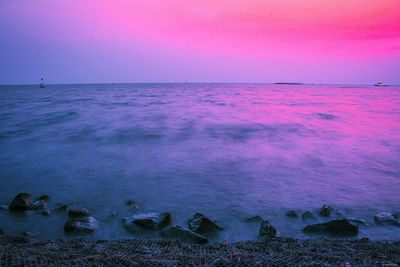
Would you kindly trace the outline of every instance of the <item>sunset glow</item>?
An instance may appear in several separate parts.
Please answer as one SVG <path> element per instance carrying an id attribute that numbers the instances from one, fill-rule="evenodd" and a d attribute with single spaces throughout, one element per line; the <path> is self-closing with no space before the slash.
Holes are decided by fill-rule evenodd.
<path id="1" fill-rule="evenodd" d="M 395 77 L 395 70 L 400 68 L 400 4 L 398 0 L 303 1 L 285 0 L 279 1 L 241 0 L 235 1 L 221 0 L 189 1 L 185 0 L 151 1 L 131 1 L 127 0 L 105 1 L 86 0 L 82 1 L 23 1 L 2 0 L 0 4 L 0 31 L 3 41 L 0 45 L 2 56 L 6 58 L 7 67 L 21 65 L 10 58 L 10 53 L 19 54 L 24 53 L 25 60 L 41 62 L 42 74 L 57 82 L 56 73 L 51 74 L 58 63 L 71 67 L 73 60 L 79 63 L 73 70 L 81 68 L 89 61 L 97 59 L 93 67 L 86 66 L 88 80 L 98 78 L 122 81 L 181 81 L 185 79 L 196 81 L 252 81 L 299 80 L 305 82 L 373 82 L 377 79 L 384 79 L 392 83 L 400 83 L 400 79 Z M 175 62 L 163 67 L 155 63 L 156 57 Z M 65 80 L 81 81 L 83 77 L 72 71 Z M 56 51 L 65 50 L 64 56 L 51 57 Z M 151 78 L 140 70 L 154 69 Z M 116 64 L 123 68 L 118 73 L 112 72 Z M 27 73 L 23 80 L 30 81 L 34 76 Z M 0 82 L 8 82 L 7 76 L 0 76 Z M 101 62 L 109 66 L 100 67 Z M 284 72 L 296 73 L 290 76 Z"/>

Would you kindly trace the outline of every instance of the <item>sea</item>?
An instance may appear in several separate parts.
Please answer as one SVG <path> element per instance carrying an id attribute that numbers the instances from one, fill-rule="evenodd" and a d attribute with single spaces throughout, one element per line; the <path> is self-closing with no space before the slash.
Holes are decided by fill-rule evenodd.
<path id="1" fill-rule="evenodd" d="M 187 227 L 187 220 L 199 211 L 225 228 L 210 240 L 231 242 L 258 239 L 259 223 L 246 221 L 249 217 L 259 215 L 276 227 L 281 236 L 297 238 L 322 238 L 318 236 L 309 236 L 301 231 L 309 222 L 285 216 L 289 210 L 310 211 L 315 213 L 319 222 L 342 217 L 362 220 L 357 238 L 366 237 L 375 240 L 400 240 L 400 228 L 389 225 L 382 226 L 374 223 L 374 214 L 384 211 L 400 213 L 400 86 L 377 87 L 366 85 L 217 84 L 90 84 L 48 85 L 43 90 L 37 85 L 0 85 L 0 203 L 7 206 L 19 192 L 28 192 L 35 198 L 43 194 L 50 195 L 51 216 L 43 216 L 40 212 L 14 213 L 0 210 L 0 227 L 8 234 L 30 233 L 37 239 L 78 238 L 64 233 L 63 229 L 67 214 L 53 210 L 57 204 L 63 203 L 73 207 L 85 207 L 98 220 L 99 228 L 93 233 L 78 237 L 89 239 L 159 239 L 159 232 L 129 232 L 122 224 L 123 217 L 145 212 L 171 212 L 174 224 Z M 325 203 L 335 209 L 329 218 L 318 217 L 318 210 Z M 139 204 L 134 207 L 126 205 L 129 199 Z"/>

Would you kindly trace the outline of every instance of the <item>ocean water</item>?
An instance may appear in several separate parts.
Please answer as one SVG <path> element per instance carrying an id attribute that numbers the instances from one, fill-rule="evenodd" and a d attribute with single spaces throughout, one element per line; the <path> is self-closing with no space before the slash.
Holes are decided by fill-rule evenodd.
<path id="1" fill-rule="evenodd" d="M 48 193 L 52 209 L 58 202 L 85 207 L 99 220 L 99 230 L 85 237 L 91 239 L 156 238 L 158 233 L 130 233 L 121 225 L 121 218 L 139 212 L 156 211 L 171 211 L 174 223 L 186 226 L 186 220 L 196 212 L 202 212 L 225 227 L 213 240 L 237 241 L 257 238 L 259 224 L 243 222 L 248 216 L 259 215 L 270 221 L 283 236 L 310 238 L 300 231 L 307 224 L 300 219 L 289 219 L 284 214 L 290 209 L 317 211 L 322 204 L 327 203 L 347 216 L 365 220 L 358 237 L 367 236 L 373 239 L 400 239 L 400 229 L 392 226 L 379 226 L 373 223 L 373 216 L 380 211 L 400 211 L 400 87 L 319 85 L 216 84 L 130 84 L 94 85 L 50 85 L 43 89 L 33 86 L 0 86 L 0 204 L 8 205 L 17 193 L 26 191 L 36 196 Z M 0 227 L 7 233 L 31 232 L 38 238 L 64 238 L 63 225 L 67 218 L 65 214 L 54 212 L 47 218 L 36 212 L 27 216 L 0 211 Z M 137 211 L 124 205 L 128 198 L 137 201 L 141 207 Z M 109 217 L 115 211 L 117 216 Z"/>

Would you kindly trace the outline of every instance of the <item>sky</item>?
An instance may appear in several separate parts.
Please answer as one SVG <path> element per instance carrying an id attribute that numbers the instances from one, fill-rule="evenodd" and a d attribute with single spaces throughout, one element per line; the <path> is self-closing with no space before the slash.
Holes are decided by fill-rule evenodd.
<path id="1" fill-rule="evenodd" d="M 112 0 L 0 0 L 0 84 L 39 83 L 41 76 L 48 83 L 175 82 L 285 82 L 369 84 L 381 81 L 390 84 L 400 84 L 400 0 L 262 0 Z"/>

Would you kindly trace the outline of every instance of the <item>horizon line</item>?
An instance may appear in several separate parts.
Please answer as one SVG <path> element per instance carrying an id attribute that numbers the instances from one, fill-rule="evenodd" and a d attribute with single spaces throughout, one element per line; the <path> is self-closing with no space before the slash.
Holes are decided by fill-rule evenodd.
<path id="1" fill-rule="evenodd" d="M 80 82 L 82 83 L 76 82 L 69 82 L 67 83 L 45 83 L 45 85 L 110 85 L 133 84 L 258 84 L 281 85 L 338 85 L 361 86 L 359 85 L 366 86 L 375 86 L 371 83 L 321 83 L 299 82 Z M 40 85 L 40 82 L 36 83 L 0 83 L 0 86 L 27 86 Z M 387 86 L 400 86 L 400 84 L 384 84 Z"/>

